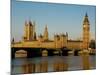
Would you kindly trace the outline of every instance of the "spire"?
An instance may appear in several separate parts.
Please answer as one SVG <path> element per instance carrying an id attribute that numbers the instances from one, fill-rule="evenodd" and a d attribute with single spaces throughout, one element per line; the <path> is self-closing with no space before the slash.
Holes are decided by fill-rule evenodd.
<path id="1" fill-rule="evenodd" d="M 44 40 L 48 40 L 48 31 L 47 24 L 46 24 L 44 32 Z"/>
<path id="2" fill-rule="evenodd" d="M 83 23 L 84 22 L 85 23 L 89 23 L 88 16 L 86 12 L 84 19 Z"/>
<path id="3" fill-rule="evenodd" d="M 12 45 L 14 42 L 14 37 L 12 40 Z"/>
<path id="4" fill-rule="evenodd" d="M 47 35 L 48 33 L 47 23 L 45 26 L 44 35 Z"/>
<path id="5" fill-rule="evenodd" d="M 46 31 L 48 31 L 47 25 L 46 23 L 45 30 Z"/>
<path id="6" fill-rule="evenodd" d="M 32 26 L 32 23 L 29 19 L 29 25 Z"/>
<path id="7" fill-rule="evenodd" d="M 34 37 L 33 37 L 35 41 L 37 39 L 36 34 L 36 32 L 34 32 Z"/>
<path id="8" fill-rule="evenodd" d="M 12 41 L 14 42 L 14 37 Z"/>
<path id="9" fill-rule="evenodd" d="M 35 32 L 35 26 L 36 24 L 34 20 L 33 25 L 33 32 Z"/>
<path id="10" fill-rule="evenodd" d="M 66 36 L 68 36 L 68 33 L 66 31 Z"/>
<path id="11" fill-rule="evenodd" d="M 89 17 L 88 16 L 86 11 L 85 17 Z"/>
<path id="12" fill-rule="evenodd" d="M 36 40 L 37 38 L 35 29 L 35 25 L 36 25 L 35 21 L 33 21 L 33 39 Z"/>

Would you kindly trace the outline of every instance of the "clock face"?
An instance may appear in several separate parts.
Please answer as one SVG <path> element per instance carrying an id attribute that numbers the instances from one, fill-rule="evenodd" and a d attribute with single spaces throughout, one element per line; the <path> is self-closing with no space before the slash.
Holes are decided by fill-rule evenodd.
<path id="1" fill-rule="evenodd" d="M 83 25 L 83 27 L 89 27 L 87 25 Z"/>
<path id="2" fill-rule="evenodd" d="M 86 25 L 83 25 L 83 27 L 86 27 Z"/>

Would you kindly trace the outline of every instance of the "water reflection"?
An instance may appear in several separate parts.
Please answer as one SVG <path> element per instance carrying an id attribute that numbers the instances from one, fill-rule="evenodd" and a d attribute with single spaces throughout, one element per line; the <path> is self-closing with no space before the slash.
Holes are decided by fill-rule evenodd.
<path id="1" fill-rule="evenodd" d="M 31 63 L 27 61 L 25 61 L 25 65 L 24 63 L 21 68 L 22 68 L 23 73 L 34 73 L 35 71 L 35 64 L 33 63 Z"/>
<path id="2" fill-rule="evenodd" d="M 55 57 L 55 60 L 53 64 L 53 71 L 67 71 L 68 69 L 68 64 L 64 62 L 64 59 L 63 58 Z M 67 60 L 66 58 L 65 60 Z"/>
<path id="3" fill-rule="evenodd" d="M 90 69 L 91 65 L 90 64 L 89 57 L 89 53 L 87 52 L 83 52 L 82 57 L 82 61 L 83 65 L 82 63 L 83 67 L 83 70 L 86 70 Z"/>
<path id="4" fill-rule="evenodd" d="M 48 65 L 47 61 L 46 61 L 36 64 L 35 68 L 36 66 L 36 72 L 48 72 Z"/>
<path id="5" fill-rule="evenodd" d="M 22 65 L 22 69 L 23 73 L 33 73 L 37 72 L 35 73 L 42 72 L 48 72 L 48 60 L 47 62 L 46 58 L 42 58 L 40 63 L 36 63 L 36 64 L 28 61 L 24 61 L 26 62 Z M 55 57 L 55 61 L 51 63 L 52 65 L 53 71 L 67 71 L 68 69 L 68 65 L 69 64 L 65 63 L 63 59 L 58 57 Z"/>
<path id="6" fill-rule="evenodd" d="M 13 60 L 12 65 L 13 65 L 12 70 L 13 68 L 12 72 L 13 74 L 26 73 L 24 74 L 29 73 L 38 73 L 45 72 L 60 71 L 65 71 L 76 70 L 80 70 L 85 69 L 83 70 L 90 69 L 95 69 L 95 56 L 90 56 L 85 54 L 81 56 L 60 56 L 46 57 L 33 58 L 29 59 L 17 59 Z M 20 68 L 20 72 L 19 70 Z"/>

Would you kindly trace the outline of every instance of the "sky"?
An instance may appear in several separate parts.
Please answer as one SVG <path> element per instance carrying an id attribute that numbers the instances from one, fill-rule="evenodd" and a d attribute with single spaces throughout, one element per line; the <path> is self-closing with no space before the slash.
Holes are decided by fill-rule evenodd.
<path id="1" fill-rule="evenodd" d="M 77 39 L 82 38 L 82 30 L 83 20 L 86 13 L 88 14 L 88 16 L 90 23 L 90 30 L 91 38 L 95 38 L 95 34 L 96 20 L 96 8 L 95 6 L 85 5 L 79 5 L 65 4 L 49 3 L 38 2 L 34 2 L 26 1 L 27 2 L 22 1 L 18 1 L 12 0 L 11 7 L 11 38 L 13 38 L 13 36 L 16 41 L 20 41 L 22 39 L 24 32 L 25 21 L 30 21 L 34 22 L 35 20 L 36 24 L 36 29 L 37 35 L 42 34 L 43 34 L 45 26 L 46 26 L 46 23 L 48 27 L 49 37 L 49 38 L 53 39 L 54 34 L 57 33 L 66 33 L 67 31 L 68 35 L 68 38 L 71 39 Z"/>

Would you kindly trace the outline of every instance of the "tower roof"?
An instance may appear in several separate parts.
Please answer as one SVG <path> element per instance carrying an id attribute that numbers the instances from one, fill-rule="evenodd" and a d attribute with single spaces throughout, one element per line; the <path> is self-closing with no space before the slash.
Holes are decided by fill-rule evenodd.
<path id="1" fill-rule="evenodd" d="M 46 23 L 45 30 L 49 29 L 47 27 L 47 25 Z"/>
<path id="2" fill-rule="evenodd" d="M 14 43 L 14 38 L 13 36 L 12 43 Z"/>
<path id="3" fill-rule="evenodd" d="M 46 24 L 44 32 L 44 35 L 48 33 L 48 31 L 47 24 Z"/>
<path id="4" fill-rule="evenodd" d="M 68 36 L 68 33 L 66 31 L 66 36 Z"/>
<path id="5" fill-rule="evenodd" d="M 29 25 L 32 26 L 32 22 L 30 21 L 29 20 Z"/>
<path id="6" fill-rule="evenodd" d="M 85 17 L 89 17 L 88 16 L 86 11 Z"/>
<path id="7" fill-rule="evenodd" d="M 85 14 L 84 23 L 86 22 L 89 22 L 87 13 Z"/>

